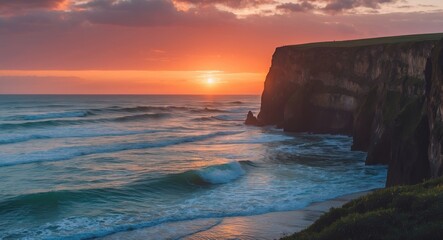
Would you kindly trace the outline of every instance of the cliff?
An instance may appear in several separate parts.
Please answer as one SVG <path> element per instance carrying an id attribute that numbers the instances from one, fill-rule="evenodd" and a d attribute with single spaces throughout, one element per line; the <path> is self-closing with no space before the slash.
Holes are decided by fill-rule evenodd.
<path id="1" fill-rule="evenodd" d="M 260 112 L 257 118 L 257 125 L 277 124 L 286 131 L 301 132 L 345 134 L 353 136 L 353 150 L 368 151 L 366 164 L 389 164 L 387 185 L 408 184 L 416 183 L 428 178 L 442 175 L 441 138 L 443 131 L 441 116 L 442 69 L 443 59 L 440 53 L 442 44 L 438 40 L 443 38 L 443 34 L 428 34 L 337 42 L 329 42 L 279 47 L 274 53 L 270 70 L 266 78 Z"/>

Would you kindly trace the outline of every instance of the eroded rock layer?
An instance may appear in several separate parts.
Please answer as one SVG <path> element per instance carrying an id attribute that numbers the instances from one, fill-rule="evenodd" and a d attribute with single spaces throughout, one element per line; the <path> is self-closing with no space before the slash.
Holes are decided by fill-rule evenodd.
<path id="1" fill-rule="evenodd" d="M 387 185 L 410 184 L 419 182 L 427 178 L 443 175 L 441 156 L 442 151 L 441 136 L 443 132 L 442 115 L 442 80 L 443 56 L 441 52 L 443 42 L 439 42 L 443 34 L 432 34 L 339 42 L 321 43 L 280 47 L 274 53 L 270 70 L 266 78 L 264 91 L 262 96 L 261 109 L 257 119 L 258 124 L 276 124 L 282 127 L 285 131 L 342 134 L 352 135 L 354 140 L 352 148 L 368 152 L 366 164 L 389 164 Z"/>

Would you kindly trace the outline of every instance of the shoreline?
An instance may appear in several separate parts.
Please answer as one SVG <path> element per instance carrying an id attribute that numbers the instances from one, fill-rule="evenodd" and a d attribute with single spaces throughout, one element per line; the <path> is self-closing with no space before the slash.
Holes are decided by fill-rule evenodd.
<path id="1" fill-rule="evenodd" d="M 342 206 L 348 202 L 355 199 L 368 194 L 377 189 L 366 191 L 358 192 L 341 196 L 327 200 L 313 203 L 304 208 L 297 210 L 274 212 L 256 215 L 231 217 L 199 219 L 167 223 L 140 229 L 112 234 L 98 239 L 108 240 L 127 239 L 147 239 L 154 237 L 157 239 L 184 239 L 188 240 L 211 239 L 261 239 L 265 240 L 272 239 L 278 239 L 300 231 L 308 227 L 332 207 L 336 208 Z"/>

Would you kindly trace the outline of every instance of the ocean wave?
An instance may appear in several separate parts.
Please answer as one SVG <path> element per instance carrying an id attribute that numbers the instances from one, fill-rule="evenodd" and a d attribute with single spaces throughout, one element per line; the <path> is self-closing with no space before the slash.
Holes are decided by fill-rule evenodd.
<path id="1" fill-rule="evenodd" d="M 154 114 L 159 114 L 159 116 L 166 113 L 157 113 L 160 112 L 189 111 L 195 113 L 208 113 L 227 112 L 220 109 L 204 107 L 206 108 L 199 108 L 176 106 L 145 106 L 127 107 L 111 106 L 113 107 L 100 108 L 81 110 L 61 112 L 52 112 L 37 114 L 24 115 L 20 115 L 10 116 L 3 119 L 9 121 L 33 121 L 50 119 L 57 120 L 55 119 L 72 118 L 82 118 L 90 116 L 99 115 L 109 113 L 139 113 L 156 112 Z M 140 117 L 148 115 L 134 115 Z M 126 117 L 122 117 L 123 121 Z"/>
<path id="2" fill-rule="evenodd" d="M 252 165 L 250 161 L 239 161 L 209 166 L 174 174 L 168 174 L 158 178 L 150 177 L 119 186 L 102 188 L 61 190 L 31 193 L 9 198 L 0 202 L 0 216 L 25 212 L 29 214 L 38 213 L 43 211 L 47 214 L 58 211 L 55 205 L 84 203 L 84 202 L 111 201 L 127 197 L 134 199 L 141 198 L 154 197 L 160 194 L 164 196 L 190 194 L 194 191 L 200 191 L 206 187 L 229 183 L 246 174 L 248 166 Z M 172 215 L 146 220 L 137 220 L 130 222 L 118 216 L 101 217 L 97 219 L 87 218 L 71 218 L 43 225 L 38 229 L 17 229 L 8 233 L 4 233 L 3 237 L 18 236 L 32 236 L 36 238 L 65 239 L 86 239 L 105 236 L 119 232 L 150 227 L 169 222 L 178 222 L 186 220 L 225 216 L 226 213 L 213 214 L 197 213 L 197 215 Z M 78 228 L 85 229 L 79 233 Z"/>
<path id="3" fill-rule="evenodd" d="M 171 194 L 175 194 L 183 191 L 187 192 L 200 189 L 202 186 L 223 184 L 231 182 L 246 174 L 245 166 L 255 166 L 249 161 L 239 161 L 209 166 L 198 169 L 172 174 L 167 174 L 160 178 L 155 178 L 149 177 L 132 182 L 116 187 L 77 189 L 68 190 L 66 189 L 43 192 L 30 193 L 10 198 L 0 202 L 0 214 L 3 214 L 25 208 L 35 208 L 36 210 L 50 206 L 54 203 L 72 202 L 99 199 L 108 198 L 116 195 L 121 196 L 125 195 L 135 197 L 134 194 L 144 195 L 148 195 L 154 192 L 159 192 Z"/>
<path id="4" fill-rule="evenodd" d="M 28 115 L 23 115 L 13 116 L 5 118 L 5 120 L 10 121 L 32 121 L 37 120 L 52 119 L 69 118 L 82 117 L 86 117 L 95 114 L 90 111 L 69 111 L 67 112 L 54 112 L 38 114 Z"/>
<path id="5" fill-rule="evenodd" d="M 195 118 L 190 121 L 201 122 L 214 121 L 218 120 L 212 117 L 197 117 L 199 118 Z"/>
<path id="6" fill-rule="evenodd" d="M 17 123 L 6 123 L 0 124 L 0 129 L 24 129 L 28 128 L 49 127 L 71 125 L 76 125 L 88 123 L 116 122 L 137 121 L 139 120 L 156 119 L 164 118 L 170 116 L 169 114 L 165 113 L 153 113 L 151 114 L 144 114 L 124 116 L 120 117 L 106 118 L 84 119 L 71 119 L 51 120 L 37 121 Z"/>
<path id="7" fill-rule="evenodd" d="M 90 111 L 94 113 L 113 112 L 148 112 L 157 111 L 164 112 L 183 111 L 198 112 L 196 113 L 203 112 L 224 112 L 226 111 L 220 109 L 214 108 L 207 108 L 209 107 L 201 108 L 192 107 L 178 106 L 146 106 L 126 107 L 125 107 L 114 106 L 110 107 L 95 109 L 91 109 L 87 110 Z"/>
<path id="8" fill-rule="evenodd" d="M 188 192 L 192 190 L 197 190 L 204 186 L 224 184 L 234 181 L 246 174 L 245 166 L 256 166 L 249 161 L 234 161 L 229 163 L 213 165 L 197 169 L 174 174 L 169 174 L 162 178 L 154 180 L 150 179 L 141 179 L 133 182 L 125 187 L 132 191 L 134 190 L 142 192 L 160 192 L 163 194 L 174 194 L 178 191 Z"/>
<path id="9" fill-rule="evenodd" d="M 245 120 L 243 119 L 236 119 L 231 117 L 233 116 L 227 115 L 216 115 L 218 116 L 213 116 L 214 119 L 222 121 L 233 121 L 242 122 Z"/>
<path id="10" fill-rule="evenodd" d="M 225 112 L 227 111 L 215 108 L 210 108 L 206 107 L 202 109 L 194 108 L 196 109 L 188 109 L 192 112 L 199 113 L 212 113 Z"/>
<path id="11" fill-rule="evenodd" d="M 170 114 L 164 113 L 153 113 L 151 114 L 143 114 L 126 116 L 114 118 L 113 121 L 122 122 L 133 121 L 149 119 L 157 119 L 164 118 L 170 116 Z"/>
<path id="12" fill-rule="evenodd" d="M 160 111 L 165 111 L 182 110 L 186 110 L 190 109 L 188 107 L 174 106 L 145 106 L 127 107 L 114 106 L 110 107 L 95 109 L 90 109 L 90 111 L 97 112 L 141 112 Z"/>
<path id="13" fill-rule="evenodd" d="M 60 104 L 55 104 L 41 105 L 37 105 L 29 104 L 27 105 L 9 106 L 8 106 L 5 108 L 12 109 L 28 109 L 30 108 L 35 109 L 36 107 L 43 108 L 67 108 L 72 107 L 72 105 Z M 10 103 L 17 103 L 14 101 Z"/>
<path id="14" fill-rule="evenodd" d="M 213 184 L 221 184 L 230 182 L 240 177 L 245 174 L 245 170 L 242 167 L 239 162 L 232 162 L 227 164 L 215 166 L 211 166 L 197 171 L 197 174 L 206 182 Z"/>
<path id="15" fill-rule="evenodd" d="M 33 140 L 44 139 L 70 138 L 87 138 L 102 137 L 125 136 L 142 134 L 162 132 L 169 131 L 167 130 L 143 130 L 141 131 L 117 131 L 101 133 L 88 132 L 84 133 L 80 133 L 72 131 L 68 133 L 64 133 L 56 132 L 48 134 L 38 134 L 11 136 L 7 136 L 0 140 L 0 145 L 10 144 L 17 143 L 25 142 Z"/>
<path id="16" fill-rule="evenodd" d="M 154 142 L 134 142 L 99 145 L 92 146 L 90 145 L 63 147 L 42 151 L 32 152 L 25 155 L 2 156 L 0 164 L 0 167 L 38 162 L 44 162 L 70 160 L 77 157 L 102 153 L 110 153 L 131 150 L 165 147 L 172 145 L 195 142 L 221 136 L 232 135 L 242 133 L 242 131 L 224 131 L 220 132 L 216 132 L 203 135 L 190 136 L 186 137 L 170 139 Z"/>
<path id="17" fill-rule="evenodd" d="M 231 116 L 225 115 L 216 115 L 218 116 L 200 117 L 194 118 L 190 121 L 200 122 L 217 121 L 234 122 L 243 122 L 244 120 L 232 118 Z"/>
<path id="18" fill-rule="evenodd" d="M 169 200 L 179 196 L 187 199 L 185 203 L 165 209 L 153 208 L 154 214 L 142 208 L 136 216 L 125 213 L 118 213 L 102 214 L 98 216 L 71 216 L 51 221 L 39 226 L 20 229 L 20 226 L 15 226 L 9 230 L 0 233 L 0 238 L 13 239 L 23 236 L 34 239 L 89 239 L 121 233 L 110 237 L 120 237 L 120 239 L 130 239 L 129 231 L 144 229 L 143 234 L 137 236 L 154 236 L 165 239 L 164 235 L 149 235 L 156 231 L 150 227 L 158 226 L 164 229 L 170 229 L 170 224 L 182 224 L 189 221 L 202 219 L 207 220 L 232 216 L 256 215 L 268 212 L 293 210 L 301 208 L 314 201 L 320 201 L 360 190 L 359 188 L 342 184 L 343 178 L 336 179 L 337 185 L 328 185 L 319 189 L 318 182 L 314 183 L 314 191 L 304 187 L 303 183 L 311 178 L 301 178 L 299 186 L 290 180 L 285 187 L 275 187 L 274 191 L 282 194 L 274 195 L 266 190 L 264 198 L 270 200 L 258 201 L 250 201 L 258 198 L 248 198 L 238 191 L 239 196 L 233 195 L 229 188 L 251 183 L 254 178 L 245 179 L 245 182 L 240 182 L 245 176 L 252 177 L 258 175 L 254 167 L 254 162 L 248 161 L 240 161 L 214 165 L 173 174 L 167 174 L 159 177 L 147 176 L 141 176 L 139 180 L 112 187 L 91 189 L 58 190 L 45 192 L 27 194 L 11 198 L 0 200 L 0 217 L 18 216 L 22 213 L 31 218 L 34 214 L 40 217 L 42 212 L 50 216 L 60 213 L 58 206 L 70 205 L 74 210 L 84 206 L 92 209 L 99 204 L 112 206 L 144 204 L 156 206 L 151 202 Z M 211 175 L 210 179 L 220 179 L 215 176 L 224 176 L 223 179 L 233 179 L 222 186 L 216 181 L 211 181 L 202 177 L 206 174 Z M 368 182 L 374 185 L 366 185 L 366 189 L 371 189 L 367 186 L 379 186 L 373 180 L 381 178 L 375 176 Z M 312 168 L 313 172 L 300 169 L 301 172 L 307 172 L 315 176 L 327 170 L 317 172 Z M 284 168 L 277 173 L 285 173 L 297 176 L 297 172 L 288 171 Z M 221 196 L 228 196 L 228 201 L 221 199 L 219 194 L 214 194 L 214 190 L 225 193 Z M 237 171 L 244 174 L 234 179 L 226 176 L 237 176 Z M 267 187 L 270 179 L 265 177 Z M 218 171 L 224 174 L 211 174 Z M 276 166 L 272 169 L 279 169 L 280 165 Z M 200 194 L 205 190 L 208 194 Z M 240 207 L 239 202 L 245 203 Z M 350 176 L 346 172 L 344 176 Z M 305 198 L 302 194 L 308 194 Z M 220 223 L 216 221 L 212 225 Z"/>

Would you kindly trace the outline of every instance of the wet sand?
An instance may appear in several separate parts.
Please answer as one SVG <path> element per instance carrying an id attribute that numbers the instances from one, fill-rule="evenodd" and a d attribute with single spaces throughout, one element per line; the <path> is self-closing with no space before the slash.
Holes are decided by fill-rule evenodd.
<path id="1" fill-rule="evenodd" d="M 121 232 L 102 238 L 107 240 L 126 239 L 183 239 L 187 240 L 218 239 L 260 239 L 267 240 L 280 238 L 302 230 L 309 226 L 332 207 L 339 207 L 352 200 L 371 192 L 369 191 L 346 195 L 326 201 L 311 204 L 305 208 L 298 210 L 282 212 L 275 212 L 258 215 L 235 217 L 215 218 L 201 219 L 178 222 L 174 222 L 127 232 Z"/>

